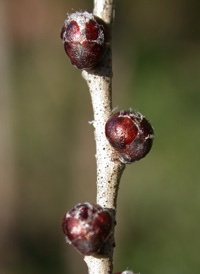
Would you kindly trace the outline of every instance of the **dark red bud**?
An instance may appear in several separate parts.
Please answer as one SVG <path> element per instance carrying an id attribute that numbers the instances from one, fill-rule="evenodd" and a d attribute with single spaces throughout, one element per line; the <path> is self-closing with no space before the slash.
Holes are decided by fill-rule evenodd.
<path id="1" fill-rule="evenodd" d="M 106 124 L 105 129 L 105 133 L 108 140 L 112 147 L 118 152 L 120 159 L 123 163 L 131 163 L 140 159 L 146 156 L 146 155 L 151 149 L 154 136 L 154 132 L 152 127 L 150 123 L 142 114 L 138 112 L 128 111 L 120 111 L 109 118 Z"/>
<path id="2" fill-rule="evenodd" d="M 87 203 L 82 203 L 84 204 L 79 204 L 74 207 L 71 211 L 67 212 L 62 221 L 62 227 L 63 231 L 66 236 L 66 241 L 74 246 L 78 251 L 84 255 L 92 255 L 97 254 L 105 242 L 112 233 L 114 222 L 111 214 L 108 209 L 103 208 L 99 205 Z"/>
<path id="3" fill-rule="evenodd" d="M 68 18 L 66 19 L 61 31 L 61 38 L 63 41 L 65 50 L 67 54 L 71 61 L 71 63 L 80 69 L 89 69 L 95 66 L 103 57 L 105 53 L 106 49 L 108 45 L 108 27 L 105 22 L 101 19 L 87 12 L 77 12 L 68 16 Z"/>

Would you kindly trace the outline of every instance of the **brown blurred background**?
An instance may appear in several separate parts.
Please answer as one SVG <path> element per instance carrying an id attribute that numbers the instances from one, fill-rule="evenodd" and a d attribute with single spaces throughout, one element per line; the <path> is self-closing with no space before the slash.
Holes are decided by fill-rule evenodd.
<path id="1" fill-rule="evenodd" d="M 95 201 L 95 148 L 92 125 L 87 124 L 93 117 L 88 89 L 78 69 L 72 67 L 65 54 L 59 34 L 67 12 L 75 10 L 93 10 L 93 0 L 76 0 L 72 1 L 56 0 L 0 0 L 0 274 L 87 273 L 87 269 L 80 255 L 71 247 L 65 244 L 64 236 L 61 230 L 61 220 L 66 211 L 72 208 L 78 202 Z M 200 110 L 200 1 L 169 0 L 157 1 L 143 1 L 117 0 L 115 22 L 113 32 L 113 107 L 117 106 L 121 109 L 134 108 L 140 111 L 150 119 L 155 129 L 156 137 L 151 153 L 144 159 L 127 167 L 121 181 L 118 202 L 115 259 L 114 271 L 118 272 L 129 268 L 142 274 L 174 274 L 199 273 L 200 265 L 200 187 L 199 180 L 200 128 L 199 124 Z"/>

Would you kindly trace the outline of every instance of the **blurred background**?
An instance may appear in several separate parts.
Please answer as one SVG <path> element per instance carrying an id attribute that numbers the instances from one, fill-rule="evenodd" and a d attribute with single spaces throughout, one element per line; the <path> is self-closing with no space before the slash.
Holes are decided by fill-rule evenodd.
<path id="1" fill-rule="evenodd" d="M 0 0 L 0 274 L 47 273 L 87 273 L 87 268 L 80 255 L 71 247 L 66 245 L 61 228 L 61 221 L 64 214 L 79 202 L 95 202 L 96 182 L 95 148 L 92 125 L 87 124 L 93 117 L 88 89 L 78 69 L 71 65 L 65 53 L 59 35 L 67 12 L 75 10 L 93 10 L 93 0 L 56 0 Z M 200 183 L 199 169 L 200 139 L 200 2 L 196 0 L 187 1 L 183 0 L 143 1 L 117 0 L 113 33 L 113 107 L 119 106 L 119 110 L 131 107 L 143 113 L 153 124 L 156 136 L 151 153 L 144 159 L 127 167 L 122 177 L 118 199 L 118 205 L 114 272 L 130 269 L 142 274 L 174 274 L 199 273 L 200 265 Z"/>

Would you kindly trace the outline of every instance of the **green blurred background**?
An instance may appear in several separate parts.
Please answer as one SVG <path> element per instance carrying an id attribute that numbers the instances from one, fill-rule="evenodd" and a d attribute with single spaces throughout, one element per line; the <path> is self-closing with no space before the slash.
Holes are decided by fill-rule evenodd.
<path id="1" fill-rule="evenodd" d="M 0 61 L 1 65 L 0 94 L 0 236 L 0 274 L 49 273 L 87 273 L 87 268 L 80 255 L 71 247 L 65 244 L 64 236 L 61 230 L 61 220 L 66 211 L 72 208 L 77 203 L 86 201 L 95 202 L 95 148 L 92 125 L 87 124 L 93 117 L 88 89 L 78 69 L 72 67 L 65 54 L 59 34 L 67 12 L 75 10 L 93 10 L 93 0 L 76 0 L 72 1 L 56 0 L 0 0 Z M 200 112 L 200 1 L 171 0 L 155 1 L 145 1 L 117 0 L 113 36 L 113 107 L 119 106 L 119 110 L 131 107 L 143 113 L 154 125 L 156 137 L 151 153 L 144 159 L 127 167 L 122 177 L 118 201 L 114 271 L 118 272 L 128 268 L 142 274 L 174 274 L 199 273 L 200 265 L 200 156 L 200 128 L 199 124 Z"/>

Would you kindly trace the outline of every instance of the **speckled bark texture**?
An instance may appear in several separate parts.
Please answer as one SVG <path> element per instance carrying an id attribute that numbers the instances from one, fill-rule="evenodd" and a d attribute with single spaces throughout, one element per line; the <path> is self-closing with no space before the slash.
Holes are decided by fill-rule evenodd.
<path id="1" fill-rule="evenodd" d="M 111 24 L 112 24 L 113 17 L 113 13 L 115 0 L 94 0 L 94 12 L 93 10 L 94 15 L 95 15 L 103 19 L 106 23 Z"/>
<path id="2" fill-rule="evenodd" d="M 97 203 L 103 207 L 111 209 L 114 217 L 116 213 L 116 201 L 120 178 L 125 166 L 125 165 L 120 162 L 117 154 L 111 147 L 106 138 L 105 133 L 105 126 L 106 122 L 111 115 L 112 109 L 111 95 L 112 83 L 112 60 L 111 43 L 102 61 L 92 70 L 88 71 L 84 70 L 82 73 L 83 78 L 85 79 L 89 87 L 92 103 L 94 115 L 93 123 L 96 145 L 97 178 Z M 113 251 L 115 243 L 114 242 L 114 228 L 113 230 L 113 234 L 108 241 L 101 252 L 98 257 L 86 256 L 84 259 L 88 267 L 88 274 L 111 274 L 113 267 Z M 111 28 L 113 16 L 113 0 L 94 0 L 94 14 L 104 20 Z"/>

